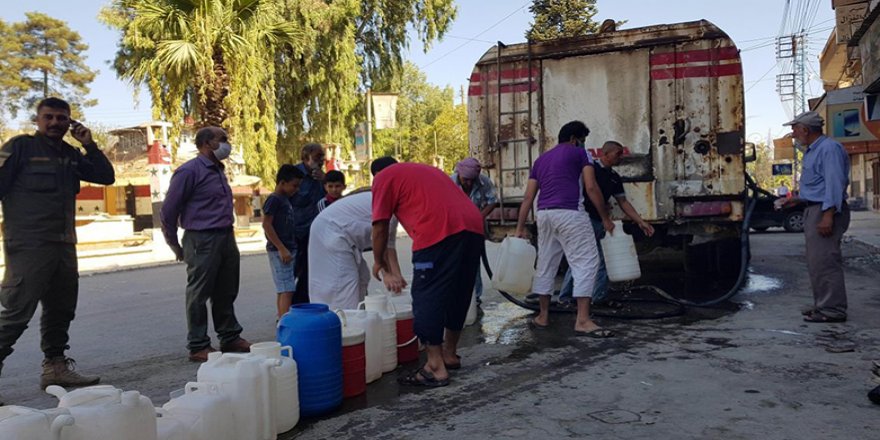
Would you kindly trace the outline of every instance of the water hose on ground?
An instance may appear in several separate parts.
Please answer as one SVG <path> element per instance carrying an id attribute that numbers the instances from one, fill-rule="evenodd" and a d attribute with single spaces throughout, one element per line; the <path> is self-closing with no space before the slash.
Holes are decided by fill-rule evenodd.
<path id="1" fill-rule="evenodd" d="M 626 303 L 647 303 L 660 304 L 671 308 L 667 311 L 650 314 L 639 314 L 625 315 L 612 310 L 606 311 L 601 308 L 592 309 L 592 315 L 596 316 L 623 319 L 659 319 L 682 315 L 685 311 L 685 306 L 696 307 L 709 307 L 726 301 L 737 293 L 745 280 L 750 258 L 749 227 L 753 211 L 758 197 L 754 194 L 749 200 L 742 227 L 741 238 L 741 258 L 740 271 L 734 285 L 724 294 L 717 298 L 701 302 L 695 302 L 674 297 L 658 287 L 651 285 L 636 286 L 629 290 L 641 289 L 650 290 L 657 294 L 661 298 L 655 299 L 633 298 L 622 299 L 617 302 Z M 540 306 L 522 301 L 506 292 L 498 290 L 500 294 L 506 299 L 517 306 L 537 312 Z M 484 246 L 482 254 L 482 262 L 490 278 L 492 273 Z M 576 311 L 569 308 L 561 308 L 551 304 L 550 311 L 572 313 Z M 754 182 L 746 176 L 750 188 L 754 190 Z"/>

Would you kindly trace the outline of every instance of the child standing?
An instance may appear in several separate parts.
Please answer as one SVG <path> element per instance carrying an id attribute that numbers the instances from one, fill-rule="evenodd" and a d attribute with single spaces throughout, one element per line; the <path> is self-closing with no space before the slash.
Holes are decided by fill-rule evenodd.
<path id="1" fill-rule="evenodd" d="M 337 170 L 331 170 L 326 173 L 324 183 L 324 187 L 327 195 L 317 203 L 317 208 L 319 213 L 329 206 L 338 199 L 342 197 L 342 193 L 346 187 L 344 174 Z"/>
<path id="2" fill-rule="evenodd" d="M 304 176 L 301 170 L 294 165 L 286 164 L 280 167 L 276 179 L 276 186 L 274 192 L 269 195 L 263 207 L 263 218 L 262 223 L 267 241 L 267 251 L 271 269 L 277 293 L 277 314 L 279 318 L 291 307 L 293 294 L 295 290 L 294 259 L 293 254 L 296 250 L 296 243 L 294 237 L 294 223 L 293 208 L 289 200 L 298 190 Z"/>

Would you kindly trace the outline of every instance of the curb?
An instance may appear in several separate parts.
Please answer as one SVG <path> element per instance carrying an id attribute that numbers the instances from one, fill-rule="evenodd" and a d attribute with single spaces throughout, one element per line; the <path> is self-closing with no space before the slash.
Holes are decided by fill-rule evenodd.
<path id="1" fill-rule="evenodd" d="M 90 277 L 95 275 L 108 274 L 161 267 L 185 263 L 173 260 L 165 260 L 146 263 L 123 266 L 109 267 L 78 272 L 80 277 Z M 261 250 L 245 251 L 240 251 L 240 256 L 243 257 L 265 254 L 265 249 Z"/>

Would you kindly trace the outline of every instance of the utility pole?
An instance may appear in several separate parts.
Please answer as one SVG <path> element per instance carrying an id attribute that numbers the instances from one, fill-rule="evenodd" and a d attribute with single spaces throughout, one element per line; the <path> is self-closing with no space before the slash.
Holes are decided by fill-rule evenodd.
<path id="1" fill-rule="evenodd" d="M 367 110 L 366 145 L 367 161 L 368 163 L 372 162 L 373 158 L 372 139 L 372 112 L 371 103 L 372 99 L 371 94 L 371 89 L 369 86 L 367 89 L 366 102 Z"/>
<path id="2" fill-rule="evenodd" d="M 776 55 L 777 61 L 792 60 L 792 73 L 782 73 L 777 75 L 777 85 L 776 89 L 783 102 L 791 100 L 793 117 L 806 111 L 806 103 L 805 86 L 806 82 L 805 69 L 805 56 L 806 42 L 805 33 L 803 31 L 799 33 L 777 37 L 776 45 Z M 792 189 L 796 190 L 798 186 L 798 169 L 799 163 L 798 148 L 794 148 L 792 165 Z"/>

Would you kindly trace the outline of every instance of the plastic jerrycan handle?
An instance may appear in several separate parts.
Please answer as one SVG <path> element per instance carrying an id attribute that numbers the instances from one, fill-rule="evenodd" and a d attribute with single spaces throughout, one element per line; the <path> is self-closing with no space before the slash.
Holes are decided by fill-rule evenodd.
<path id="1" fill-rule="evenodd" d="M 191 394 L 195 392 L 203 390 L 207 390 L 208 392 L 215 393 L 219 392 L 219 388 L 216 383 L 208 382 L 187 382 L 184 388 L 184 394 Z"/>
<path id="2" fill-rule="evenodd" d="M 273 438 L 272 432 L 274 428 L 271 422 L 272 416 L 274 413 L 274 409 L 272 405 L 273 390 L 270 383 L 270 377 L 272 373 L 272 368 L 279 366 L 282 362 L 277 359 L 265 359 L 260 363 L 260 367 L 265 371 L 261 382 L 264 397 L 263 402 L 264 417 L 262 421 L 263 429 L 263 438 Z"/>
<path id="3" fill-rule="evenodd" d="M 281 356 L 284 357 L 284 353 L 286 350 L 288 354 L 287 355 L 288 358 L 293 359 L 292 354 L 292 346 L 282 346 L 280 349 Z"/>
<path id="4" fill-rule="evenodd" d="M 342 323 L 342 328 L 347 327 L 347 321 L 346 316 L 344 310 L 340 309 L 336 309 L 334 312 L 340 319 Z M 358 304 L 357 309 L 360 310 L 360 306 L 365 303 L 362 302 Z M 282 347 L 282 351 L 285 348 L 291 348 L 288 346 L 284 346 L 286 347 Z"/>
<path id="5" fill-rule="evenodd" d="M 74 418 L 70 415 L 59 415 L 52 421 L 51 426 L 51 434 L 53 440 L 61 440 L 61 436 L 63 428 L 69 426 L 73 426 L 75 422 Z"/>
<path id="6" fill-rule="evenodd" d="M 623 230 L 623 226 L 622 221 L 618 220 L 613 220 L 614 228 L 610 234 L 608 234 L 610 237 L 615 238 L 621 237 L 627 235 Z"/>

